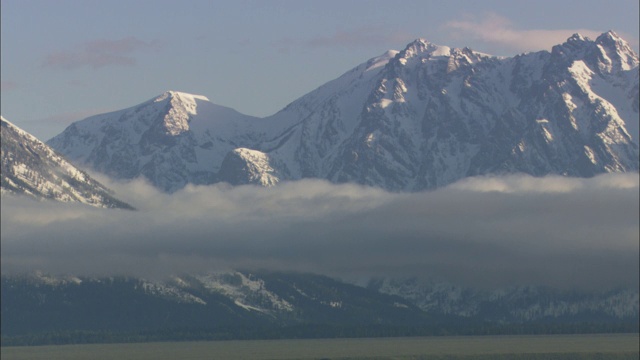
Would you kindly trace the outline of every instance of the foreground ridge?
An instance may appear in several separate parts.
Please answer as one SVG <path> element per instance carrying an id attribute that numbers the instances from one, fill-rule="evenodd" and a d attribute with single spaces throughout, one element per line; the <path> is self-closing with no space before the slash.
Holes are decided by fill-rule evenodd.
<path id="1" fill-rule="evenodd" d="M 295 273 L 227 271 L 194 275 L 184 275 L 161 281 L 122 277 L 94 278 L 66 276 L 58 277 L 42 274 L 2 277 L 2 344 L 47 343 L 53 334 L 62 343 L 125 341 L 129 338 L 139 341 L 218 339 L 410 336 L 423 335 L 464 335 L 628 332 L 638 328 L 638 290 L 620 290 L 603 293 L 583 294 L 526 286 L 486 292 L 439 283 L 423 284 L 414 280 L 388 280 L 374 281 L 365 288 L 320 275 Z"/>

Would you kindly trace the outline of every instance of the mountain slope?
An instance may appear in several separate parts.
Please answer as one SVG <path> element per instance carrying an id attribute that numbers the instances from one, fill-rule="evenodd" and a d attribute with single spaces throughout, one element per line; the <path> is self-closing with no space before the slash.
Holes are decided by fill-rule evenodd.
<path id="1" fill-rule="evenodd" d="M 465 48 L 457 49 L 436 45 L 420 39 L 408 44 L 403 51 L 390 51 L 362 64 L 295 101 L 276 114 L 263 119 L 248 117 L 210 103 L 200 96 L 170 92 L 133 108 L 80 120 L 49 141 L 50 145 L 74 160 L 117 178 L 146 177 L 157 186 L 171 193 L 188 183 L 205 184 L 226 181 L 235 184 L 253 183 L 270 186 L 280 181 L 319 177 L 335 182 L 354 182 L 397 191 L 418 191 L 446 185 L 468 176 L 520 172 L 538 176 L 549 174 L 588 177 L 601 173 L 639 171 L 638 131 L 638 56 L 615 32 L 606 32 L 593 41 L 576 34 L 552 50 L 523 54 L 510 58 L 495 57 Z"/>
<path id="2" fill-rule="evenodd" d="M 78 202 L 98 207 L 133 209 L 131 206 L 117 199 L 111 195 L 111 191 L 72 165 L 35 137 L 20 129 L 5 119 L 1 118 L 2 137 L 1 146 L 1 185 L 2 193 L 24 194 L 39 199 L 51 199 L 64 202 Z"/>
<path id="3" fill-rule="evenodd" d="M 15 344 L 30 344 L 51 341 L 51 334 L 59 341 L 72 343 L 85 342 L 122 341 L 251 338 L 298 338 L 321 337 L 400 336 L 447 334 L 501 334 L 634 331 L 638 323 L 638 291 L 630 289 L 591 294 L 559 291 L 533 287 L 524 287 L 486 292 L 439 283 L 426 287 L 415 281 L 385 280 L 374 282 L 365 288 L 315 274 L 230 271 L 178 277 L 163 281 L 116 277 L 106 278 L 55 277 L 38 274 L 15 276 L 2 276 L 1 311 L 3 345 L 11 341 Z"/>
<path id="4" fill-rule="evenodd" d="M 382 293 L 399 296 L 411 302 L 426 312 L 456 315 L 468 318 L 480 317 L 484 321 L 511 322 L 526 322 L 567 318 L 578 318 L 591 316 L 610 319 L 621 318 L 633 319 L 639 317 L 638 296 L 638 289 L 620 289 L 603 292 L 590 292 L 560 291 L 556 289 L 532 286 L 522 286 L 488 290 L 482 290 L 459 286 L 450 283 L 422 281 L 415 279 L 387 279 L 371 281 L 368 287 Z"/>
<path id="5" fill-rule="evenodd" d="M 57 278 L 46 276 L 2 276 L 2 337 L 38 335 L 45 333 L 73 333 L 81 330 L 105 334 L 134 333 L 162 334 L 167 339 L 179 340 L 181 336 L 203 335 L 209 338 L 270 337 L 288 327 L 303 326 L 289 331 L 288 337 L 313 337 L 319 335 L 300 332 L 306 327 L 329 326 L 335 329 L 374 326 L 404 326 L 428 323 L 429 316 L 402 298 L 347 284 L 320 275 L 272 274 L 257 274 L 231 272 L 194 276 L 176 277 L 165 282 L 157 282 L 128 278 Z"/>

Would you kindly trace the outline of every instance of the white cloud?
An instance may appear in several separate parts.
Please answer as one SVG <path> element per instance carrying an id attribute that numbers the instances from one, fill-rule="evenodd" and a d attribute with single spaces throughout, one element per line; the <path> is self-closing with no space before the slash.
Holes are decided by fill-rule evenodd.
<path id="1" fill-rule="evenodd" d="M 539 178 L 520 175 L 507 175 L 499 177 L 493 176 L 482 176 L 465 178 L 449 186 L 450 189 L 478 192 L 519 193 L 567 193 L 584 189 L 589 186 L 598 188 L 600 190 L 609 188 L 616 189 L 632 189 L 638 186 L 638 176 L 631 175 L 600 176 L 588 179 L 582 178 L 572 178 L 556 175 L 551 175 Z"/>
<path id="2" fill-rule="evenodd" d="M 584 36 L 594 39 L 603 32 L 590 29 L 557 29 L 553 30 L 541 29 L 528 29 L 530 30 L 517 29 L 510 20 L 494 12 L 487 12 L 480 15 L 476 15 L 466 14 L 462 19 L 449 21 L 444 24 L 444 30 L 451 31 L 450 36 L 456 38 L 469 38 L 491 44 L 505 47 L 520 52 L 546 50 L 550 50 L 552 46 L 563 43 L 574 33 L 579 33 Z"/>
<path id="3" fill-rule="evenodd" d="M 246 186 L 191 186 L 171 195 L 161 193 L 141 181 L 107 184 L 117 189 L 118 195 L 138 208 L 138 212 L 95 209 L 67 204 L 39 203 L 7 197 L 2 197 L 2 272 L 41 270 L 45 272 L 95 275 L 130 274 L 148 277 L 187 272 L 234 268 L 309 271 L 346 278 L 389 275 L 433 277 L 470 285 L 491 286 L 538 284 L 567 288 L 609 288 L 619 286 L 638 286 L 638 174 L 611 174 L 588 179 L 549 177 L 510 176 L 501 178 L 473 178 L 433 192 L 399 194 L 353 185 L 337 185 L 315 180 L 293 182 L 269 189 Z"/>

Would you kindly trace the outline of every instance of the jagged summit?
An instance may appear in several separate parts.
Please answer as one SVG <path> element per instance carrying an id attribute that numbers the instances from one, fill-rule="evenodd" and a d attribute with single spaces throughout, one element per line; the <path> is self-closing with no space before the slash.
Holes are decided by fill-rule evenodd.
<path id="1" fill-rule="evenodd" d="M 576 42 L 576 41 L 580 42 L 589 41 L 589 38 L 585 37 L 579 33 L 575 33 L 567 39 L 567 42 Z"/>
<path id="2" fill-rule="evenodd" d="M 594 62 L 598 61 L 602 63 L 606 66 L 613 66 L 619 70 L 629 70 L 638 66 L 638 56 L 625 40 L 611 30 L 600 35 L 594 40 L 577 33 L 568 38 L 566 42 L 562 44 L 554 46 L 552 50 L 552 54 L 559 55 L 566 58 L 568 61 L 583 60 Z"/>
<path id="3" fill-rule="evenodd" d="M 426 56 L 424 55 L 433 56 L 446 56 L 450 55 L 451 51 L 451 47 L 445 46 L 437 45 L 428 41 L 424 39 L 420 38 L 415 40 L 407 45 L 403 51 L 401 51 L 401 57 L 407 58 L 419 55 Z"/>
<path id="4" fill-rule="evenodd" d="M 419 66 L 427 61 L 436 62 L 449 62 L 446 66 L 446 71 L 449 72 L 462 66 L 475 63 L 484 58 L 496 58 L 498 57 L 475 51 L 467 47 L 461 48 L 453 48 L 448 46 L 438 45 L 421 38 L 415 40 L 407 45 L 391 62 L 401 67 L 410 65 Z"/>
<path id="5" fill-rule="evenodd" d="M 627 42 L 613 31 L 609 31 L 602 34 L 595 40 L 595 43 L 604 49 L 603 60 L 605 62 L 609 61 L 619 68 L 617 69 L 628 71 L 638 66 L 640 61 L 639 62 L 638 54 L 636 54 Z"/>
<path id="6" fill-rule="evenodd" d="M 627 44 L 627 42 L 614 31 L 613 30 L 609 30 L 609 31 L 603 33 L 596 38 L 596 42 L 598 42 L 611 41 L 623 44 Z"/>
<path id="7" fill-rule="evenodd" d="M 637 62 L 638 56 L 626 40 L 619 36 L 616 32 L 610 30 L 604 33 L 603 33 L 596 38 L 593 42 L 597 45 L 601 46 L 609 51 L 613 50 L 621 54 L 625 54 L 630 57 L 635 59 L 635 63 L 628 65 L 631 67 L 639 65 Z M 587 38 L 588 42 L 590 40 Z"/>

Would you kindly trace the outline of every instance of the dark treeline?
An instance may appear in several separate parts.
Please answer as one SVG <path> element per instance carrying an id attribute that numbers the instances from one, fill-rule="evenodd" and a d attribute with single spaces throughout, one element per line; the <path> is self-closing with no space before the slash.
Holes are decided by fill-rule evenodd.
<path id="1" fill-rule="evenodd" d="M 170 329 L 147 331 L 66 331 L 55 331 L 14 336 L 1 336 L 1 346 L 21 346 L 108 343 L 123 343 L 177 341 L 249 340 L 272 339 L 352 338 L 430 336 L 507 335 L 534 335 L 608 333 L 639 333 L 638 323 L 577 323 L 569 324 L 547 323 L 536 323 L 532 324 L 513 324 L 505 325 L 485 324 L 458 326 L 396 326 L 374 325 L 344 326 L 321 324 L 305 324 L 283 327 L 232 327 L 221 329 Z"/>

